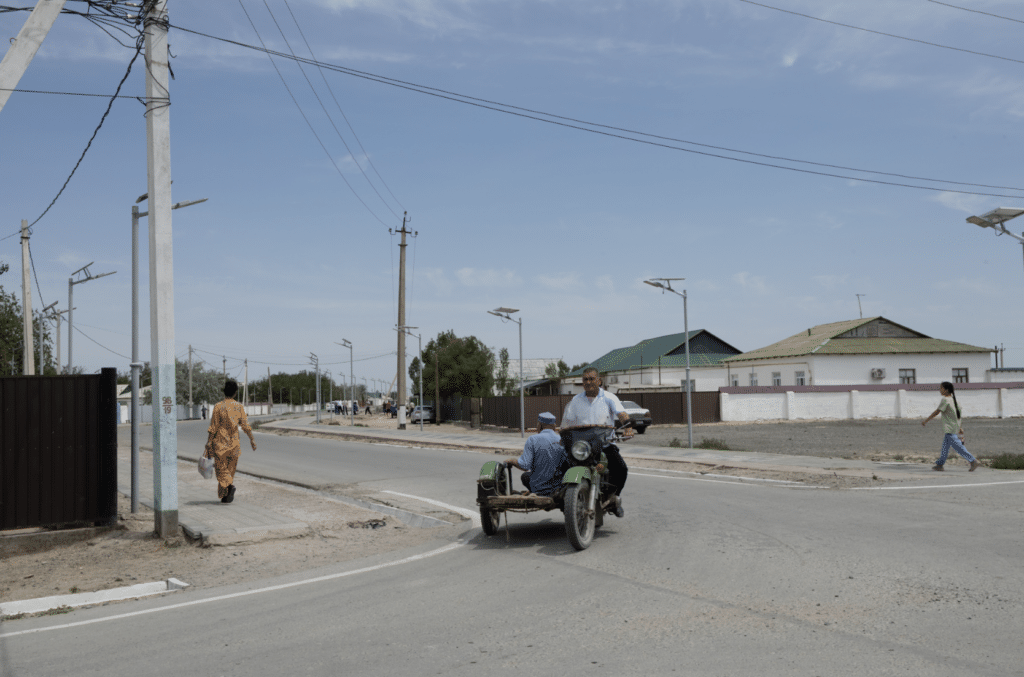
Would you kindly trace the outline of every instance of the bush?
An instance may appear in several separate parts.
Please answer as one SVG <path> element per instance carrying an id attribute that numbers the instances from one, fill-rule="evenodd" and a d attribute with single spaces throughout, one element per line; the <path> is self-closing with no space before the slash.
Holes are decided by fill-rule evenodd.
<path id="1" fill-rule="evenodd" d="M 695 445 L 695 448 L 718 450 L 730 450 L 730 448 L 724 440 L 713 438 L 702 438 L 700 442 Z"/>
<path id="2" fill-rule="evenodd" d="M 1011 454 L 1007 453 L 992 457 L 988 465 L 994 469 L 1019 470 L 1024 470 L 1024 454 Z"/>

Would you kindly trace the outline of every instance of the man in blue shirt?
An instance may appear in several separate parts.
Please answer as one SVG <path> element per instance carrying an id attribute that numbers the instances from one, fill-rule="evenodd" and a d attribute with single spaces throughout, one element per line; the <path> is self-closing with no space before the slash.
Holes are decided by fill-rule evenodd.
<path id="1" fill-rule="evenodd" d="M 524 485 L 530 492 L 543 496 L 549 496 L 561 484 L 561 475 L 557 472 L 567 457 L 559 436 L 555 431 L 556 419 L 553 414 L 546 412 L 538 416 L 538 433 L 527 439 L 523 453 L 517 458 L 511 458 L 507 461 L 524 472 L 521 478 Z"/>

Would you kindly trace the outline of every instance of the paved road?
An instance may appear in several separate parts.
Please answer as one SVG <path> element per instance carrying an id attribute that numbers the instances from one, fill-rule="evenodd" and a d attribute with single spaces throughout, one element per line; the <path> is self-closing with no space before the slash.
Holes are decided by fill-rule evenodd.
<path id="1" fill-rule="evenodd" d="M 1024 627 L 1024 590 L 1017 572 L 1022 558 L 1020 484 L 953 486 L 854 491 L 800 489 L 712 480 L 634 468 L 626 492 L 627 518 L 609 521 L 589 550 L 577 554 L 566 542 L 559 513 L 510 517 L 510 531 L 489 539 L 466 523 L 439 533 L 439 540 L 422 548 L 266 582 L 262 587 L 294 584 L 318 575 L 334 577 L 262 592 L 241 585 L 9 623 L 0 628 L 3 675 L 142 675 L 175 673 L 205 675 L 334 674 L 358 675 L 499 674 L 525 670 L 540 674 L 700 675 L 1019 675 L 1019 638 Z M 375 446 L 302 438 L 260 436 L 261 452 L 242 458 L 252 468 L 290 465 L 290 472 L 326 483 L 359 483 L 359 488 L 400 491 L 473 509 L 473 481 L 482 456 L 463 452 Z M 101 621 L 61 628 L 62 624 Z"/>

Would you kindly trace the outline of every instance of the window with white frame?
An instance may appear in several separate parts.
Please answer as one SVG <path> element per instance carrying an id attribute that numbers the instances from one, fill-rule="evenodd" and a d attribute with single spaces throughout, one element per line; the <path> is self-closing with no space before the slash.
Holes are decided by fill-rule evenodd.
<path id="1" fill-rule="evenodd" d="M 731 386 L 734 387 L 738 387 L 739 385 L 739 378 L 738 374 L 732 374 L 731 379 Z"/>
<path id="2" fill-rule="evenodd" d="M 968 368 L 953 368 L 952 372 L 953 378 L 953 383 L 969 383 Z"/>
<path id="3" fill-rule="evenodd" d="M 899 369 L 899 382 L 902 384 L 916 384 L 916 369 Z"/>
<path id="4" fill-rule="evenodd" d="M 800 386 L 806 385 L 805 380 L 805 371 L 796 371 L 794 375 L 795 385 Z"/>
<path id="5" fill-rule="evenodd" d="M 749 385 L 752 386 L 756 386 L 758 385 L 758 381 L 756 373 L 751 373 L 749 376 Z"/>
<path id="6" fill-rule="evenodd" d="M 781 372 L 772 372 L 772 386 L 782 386 Z"/>

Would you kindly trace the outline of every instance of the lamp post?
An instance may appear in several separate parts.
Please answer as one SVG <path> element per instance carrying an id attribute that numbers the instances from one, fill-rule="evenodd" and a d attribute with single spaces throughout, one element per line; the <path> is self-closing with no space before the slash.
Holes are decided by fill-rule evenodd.
<path id="1" fill-rule="evenodd" d="M 685 289 L 680 292 L 671 287 L 671 281 L 681 281 L 686 278 L 655 278 L 651 280 L 644 280 L 646 284 L 662 289 L 662 293 L 667 291 L 683 297 L 684 303 L 685 358 L 686 362 L 685 385 L 688 434 L 688 442 L 689 448 L 693 449 L 692 412 L 690 378 L 689 337 L 687 311 L 687 293 Z"/>
<path id="2" fill-rule="evenodd" d="M 329 381 L 329 399 L 328 401 L 333 403 L 333 375 L 330 369 L 324 371 L 328 375 Z M 333 419 L 333 405 L 331 408 L 332 417 Z"/>
<path id="3" fill-rule="evenodd" d="M 996 235 L 1008 235 L 1021 243 L 1024 250 L 1024 237 L 1019 236 L 1011 232 L 1005 227 L 1004 223 L 1024 213 L 1024 209 L 1001 208 L 997 208 L 986 213 L 981 216 L 972 216 L 967 218 L 966 221 L 983 228 L 992 228 L 996 231 Z"/>
<path id="4" fill-rule="evenodd" d="M 110 275 L 115 273 L 116 271 L 105 273 L 98 275 L 92 275 L 88 269 L 94 263 L 92 262 L 73 272 L 69 280 L 69 309 L 68 322 L 69 326 L 68 331 L 68 372 L 70 375 L 73 365 L 73 348 L 72 343 L 73 321 L 73 286 L 79 284 Z M 81 273 L 84 277 L 75 281 L 73 277 Z"/>
<path id="5" fill-rule="evenodd" d="M 522 319 L 515 320 L 510 314 L 519 312 L 518 309 L 500 307 L 487 312 L 505 320 L 513 321 L 519 325 L 519 352 L 520 374 L 520 416 L 521 438 L 525 436 L 525 417 L 524 394 L 523 363 L 522 336 Z"/>
<path id="6" fill-rule="evenodd" d="M 423 367 L 422 344 L 422 333 L 418 335 L 412 333 L 410 329 L 418 329 L 418 327 L 402 326 L 396 329 L 418 339 L 420 371 L 419 379 L 419 406 L 420 410 L 419 417 L 419 423 L 420 431 L 423 432 L 423 420 L 424 416 L 422 387 L 423 383 Z"/>
<path id="7" fill-rule="evenodd" d="M 137 205 L 148 198 L 148 192 L 139 197 L 131 208 L 132 220 L 132 337 L 131 386 L 132 393 L 131 408 L 131 513 L 138 513 L 138 464 L 139 442 L 138 419 L 140 415 L 139 388 L 140 371 L 143 365 L 139 358 L 139 299 L 139 219 L 144 216 L 148 216 L 148 211 L 140 212 Z M 172 205 L 172 210 L 200 203 L 208 200 L 204 198 L 200 200 L 181 202 Z M 70 337 L 70 311 L 69 314 L 69 367 L 71 358 Z M 191 398 L 189 408 L 191 417 Z M 158 404 L 154 400 L 154 408 Z"/>
<path id="8" fill-rule="evenodd" d="M 351 403 L 352 396 L 354 393 L 354 386 L 355 380 L 353 374 L 354 374 L 353 363 L 353 344 L 346 339 L 342 339 L 342 343 L 334 342 L 338 345 L 349 348 L 350 352 L 350 373 L 349 377 L 350 391 L 350 401 L 349 406 L 351 407 L 350 420 L 350 425 L 354 426 L 354 408 Z"/>

